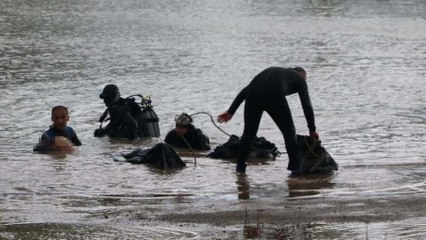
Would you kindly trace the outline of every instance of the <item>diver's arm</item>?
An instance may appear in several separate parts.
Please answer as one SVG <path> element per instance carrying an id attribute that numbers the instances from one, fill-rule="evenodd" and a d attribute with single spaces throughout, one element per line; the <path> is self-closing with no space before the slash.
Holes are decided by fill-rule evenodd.
<path id="1" fill-rule="evenodd" d="M 97 137 L 101 137 L 105 136 L 108 132 L 109 126 L 110 128 L 109 123 L 106 127 L 102 128 L 100 127 L 94 131 L 94 136 Z"/>
<path id="2" fill-rule="evenodd" d="M 97 137 L 104 137 L 108 132 L 109 127 L 110 123 L 107 124 L 107 126 L 103 127 L 102 126 L 103 123 L 106 122 L 107 119 L 106 119 L 109 114 L 109 108 L 107 108 L 101 116 L 99 120 L 99 121 L 101 124 L 101 126 L 97 129 L 94 132 L 94 136 Z"/>
<path id="3" fill-rule="evenodd" d="M 310 132 L 315 132 L 316 130 L 314 114 L 314 111 L 311 102 L 309 94 L 307 85 L 305 81 L 301 81 L 300 84 L 298 93 L 306 120 L 307 120 L 308 126 Z"/>
<path id="4" fill-rule="evenodd" d="M 219 115 L 218 114 L 217 121 L 220 123 L 227 122 L 231 119 L 238 108 L 245 99 L 246 97 L 247 86 L 244 89 L 240 91 L 240 92 L 236 97 L 227 111 Z"/>
<path id="5" fill-rule="evenodd" d="M 244 101 L 246 97 L 247 87 L 244 87 L 235 98 L 231 105 L 227 111 L 229 113 L 232 115 L 234 114 L 243 101 Z"/>

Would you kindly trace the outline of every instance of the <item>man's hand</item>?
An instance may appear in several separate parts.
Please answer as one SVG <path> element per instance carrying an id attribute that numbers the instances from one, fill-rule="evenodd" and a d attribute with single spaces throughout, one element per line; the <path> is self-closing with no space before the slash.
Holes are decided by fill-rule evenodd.
<path id="1" fill-rule="evenodd" d="M 96 129 L 94 132 L 94 136 L 97 137 L 102 137 L 106 134 L 104 130 L 100 128 Z"/>
<path id="2" fill-rule="evenodd" d="M 310 134 L 309 134 L 311 138 L 319 140 L 319 134 L 315 131 L 310 131 Z"/>
<path id="3" fill-rule="evenodd" d="M 225 112 L 219 115 L 218 116 L 217 121 L 220 123 L 225 123 L 229 121 L 232 117 L 233 115 L 227 112 Z"/>

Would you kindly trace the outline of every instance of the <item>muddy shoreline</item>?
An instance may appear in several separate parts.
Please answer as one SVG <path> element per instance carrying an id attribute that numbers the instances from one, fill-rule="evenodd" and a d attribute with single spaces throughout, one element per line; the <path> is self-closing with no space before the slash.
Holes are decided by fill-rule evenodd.
<path id="1" fill-rule="evenodd" d="M 285 224 L 293 224 L 313 222 L 333 222 L 337 223 L 360 222 L 368 223 L 375 222 L 401 221 L 406 219 L 421 218 L 426 216 L 424 209 L 426 209 L 426 194 L 415 194 L 417 195 L 397 196 L 388 196 L 381 198 L 371 198 L 335 199 L 324 198 L 316 199 L 297 199 L 283 203 L 278 202 L 252 201 L 242 201 L 238 206 L 223 206 L 219 203 L 206 206 L 201 209 L 193 208 L 189 209 L 182 213 L 176 213 L 166 212 L 158 216 L 156 220 L 178 223 L 203 223 L 218 226 L 225 226 L 248 223 L 276 224 L 280 225 Z"/>
<path id="2" fill-rule="evenodd" d="M 392 194 L 368 196 L 352 194 L 347 196 L 315 195 L 282 198 L 269 196 L 235 200 L 225 200 L 211 199 L 203 201 L 183 201 L 167 206 L 167 204 L 139 205 L 137 200 L 130 208 L 102 208 L 87 215 L 84 221 L 74 222 L 34 222 L 15 224 L 8 224 L 0 226 L 0 238 L 7 239 L 30 239 L 35 236 L 39 239 L 117 239 L 117 235 L 124 239 L 157 239 L 371 239 L 423 239 L 426 235 L 425 213 L 426 203 L 426 194 L 421 192 L 410 194 Z M 243 197 L 247 197 L 242 190 Z M 121 201 L 119 196 L 116 200 Z"/>

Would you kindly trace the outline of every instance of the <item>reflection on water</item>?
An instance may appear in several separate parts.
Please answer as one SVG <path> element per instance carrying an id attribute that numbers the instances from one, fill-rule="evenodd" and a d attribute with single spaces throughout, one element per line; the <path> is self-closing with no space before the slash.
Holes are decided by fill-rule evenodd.
<path id="1" fill-rule="evenodd" d="M 426 193 L 424 144 L 426 136 L 422 131 L 426 122 L 425 67 L 426 3 L 419 0 L 398 1 L 390 0 L 333 1 L 327 0 L 283 1 L 140 1 L 126 0 L 107 3 L 103 1 L 47 1 L 2 0 L 0 4 L 0 159 L 0 238 L 11 239 L 42 238 L 85 238 L 96 239 L 143 236 L 155 238 L 200 238 L 206 236 L 220 238 L 324 238 L 328 239 L 369 238 L 424 238 L 424 218 L 413 213 L 406 215 L 402 210 L 393 221 L 334 223 L 262 224 L 262 211 L 256 212 L 258 221 L 246 222 L 244 218 L 232 230 L 217 226 L 153 223 L 162 214 L 241 210 L 250 204 L 267 208 L 281 209 L 290 201 L 298 202 L 315 201 L 380 199 L 386 202 L 405 197 L 420 198 Z M 173 117 L 180 113 L 209 112 L 214 116 L 224 111 L 238 92 L 259 71 L 271 65 L 278 66 L 303 65 L 308 71 L 308 82 L 322 143 L 340 166 L 339 171 L 333 175 L 292 177 L 286 169 L 288 161 L 282 136 L 269 116 L 265 113 L 258 133 L 274 143 L 283 154 L 275 160 L 251 161 L 245 175 L 235 176 L 235 161 L 209 159 L 203 154 L 181 154 L 188 167 L 178 171 L 166 172 L 143 166 L 114 161 L 113 157 L 136 148 L 148 148 L 163 140 L 163 136 L 131 142 L 92 137 L 104 108 L 98 94 L 106 83 L 117 83 L 123 96 L 138 94 L 152 97 L 154 108 L 160 118 L 161 133 L 165 133 L 174 127 Z M 69 106 L 71 118 L 69 124 L 74 127 L 83 143 L 77 153 L 61 155 L 32 154 L 32 148 L 49 124 L 51 107 L 59 104 Z M 229 139 L 212 124 L 208 117 L 198 116 L 193 120 L 210 138 L 213 148 Z M 292 95 L 289 100 L 298 133 L 304 134 L 307 128 L 298 97 Z M 221 126 L 227 133 L 241 135 L 243 128 L 242 105 L 229 123 Z"/>
<path id="2" fill-rule="evenodd" d="M 354 239 L 380 239 L 384 236 L 393 236 L 393 239 L 422 239 L 425 233 L 420 230 L 425 228 L 424 223 L 426 219 L 414 219 L 413 221 L 395 222 L 390 226 L 385 223 L 369 223 L 341 224 L 337 225 L 333 224 L 315 223 L 291 225 L 287 225 L 276 227 L 260 224 L 247 224 L 243 226 L 242 238 L 247 239 Z M 154 226 L 147 224 L 136 228 L 129 222 L 126 229 L 116 223 L 108 224 L 105 220 L 102 225 L 67 224 L 55 223 L 33 223 L 9 225 L 0 226 L 0 237 L 3 239 L 110 239 L 114 239 L 118 236 L 123 239 L 138 239 L 142 236 L 150 236 L 157 239 L 171 238 L 174 239 L 196 239 L 200 237 L 193 229 L 182 227 L 178 228 L 174 227 Z M 224 231 L 220 235 L 216 235 L 217 238 L 226 239 L 232 239 L 239 238 L 237 234 Z M 210 239 L 214 235 L 201 235 Z"/>
<path id="3" fill-rule="evenodd" d="M 391 225 L 384 223 L 364 223 L 342 224 L 326 224 L 322 223 L 289 225 L 280 227 L 272 227 L 265 225 L 244 225 L 243 229 L 243 234 L 246 239 L 381 239 L 385 236 L 392 236 L 393 239 L 423 239 L 425 235 L 424 231 L 425 225 L 424 223 L 426 219 L 422 218 L 423 219 L 415 219 L 415 221 L 405 222 L 395 222 Z"/>
<path id="4" fill-rule="evenodd" d="M 288 193 L 288 197 L 292 198 L 295 197 L 303 197 L 314 196 L 319 197 L 323 194 L 327 194 L 327 192 L 332 192 L 335 184 L 336 178 L 335 174 L 310 174 L 312 175 L 294 176 L 289 176 L 286 181 L 288 187 L 286 191 Z M 250 185 L 249 178 L 247 174 L 237 174 L 237 179 L 236 183 L 237 187 L 238 199 L 242 200 L 246 200 L 250 199 Z"/>
<path id="5" fill-rule="evenodd" d="M 123 239 L 139 239 L 143 236 L 150 236 L 159 239 L 159 238 L 166 239 L 171 238 L 190 239 L 198 236 L 194 233 L 189 231 L 183 231 L 175 228 L 149 227 L 139 227 L 139 229 L 132 227 L 132 229 L 125 229 L 124 226 L 114 226 L 110 224 L 95 225 L 73 224 L 49 223 L 27 223 L 29 224 L 5 225 L 0 227 L 0 239 L 71 239 L 69 240 L 78 239 L 114 239 L 118 238 Z"/>
<path id="6" fill-rule="evenodd" d="M 250 186 L 246 174 L 240 174 L 236 177 L 238 178 L 237 181 L 238 199 L 242 200 L 246 200 L 250 198 Z"/>
<path id="7" fill-rule="evenodd" d="M 334 175 L 327 175 L 313 174 L 311 175 L 289 177 L 287 180 L 288 189 L 289 197 L 293 197 L 310 196 L 321 194 L 321 190 L 331 190 L 335 184 L 333 181 Z"/>

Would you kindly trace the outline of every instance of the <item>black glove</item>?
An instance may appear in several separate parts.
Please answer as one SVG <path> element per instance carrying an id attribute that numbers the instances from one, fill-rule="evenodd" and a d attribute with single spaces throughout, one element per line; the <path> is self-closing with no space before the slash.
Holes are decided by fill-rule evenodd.
<path id="1" fill-rule="evenodd" d="M 102 137 L 106 134 L 104 130 L 100 128 L 98 130 L 97 128 L 94 132 L 94 136 L 97 137 Z"/>

